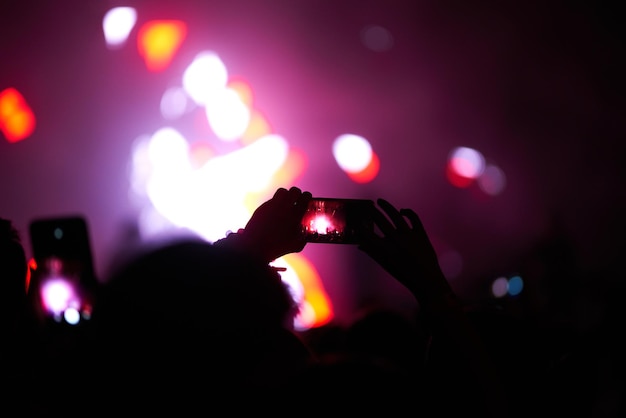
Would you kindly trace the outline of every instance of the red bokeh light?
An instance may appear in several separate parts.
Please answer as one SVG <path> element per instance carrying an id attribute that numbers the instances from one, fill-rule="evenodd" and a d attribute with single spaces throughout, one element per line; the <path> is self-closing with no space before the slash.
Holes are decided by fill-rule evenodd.
<path id="1" fill-rule="evenodd" d="M 372 157 L 367 167 L 360 171 L 356 172 L 346 172 L 350 179 L 357 183 L 363 184 L 368 183 L 375 179 L 378 174 L 380 170 L 380 160 L 378 156 L 375 152 L 372 152 Z"/>
<path id="2" fill-rule="evenodd" d="M 465 188 L 470 186 L 474 182 L 475 178 L 466 177 L 462 175 L 456 170 L 452 164 L 448 163 L 446 169 L 446 175 L 451 184 L 459 188 Z"/>

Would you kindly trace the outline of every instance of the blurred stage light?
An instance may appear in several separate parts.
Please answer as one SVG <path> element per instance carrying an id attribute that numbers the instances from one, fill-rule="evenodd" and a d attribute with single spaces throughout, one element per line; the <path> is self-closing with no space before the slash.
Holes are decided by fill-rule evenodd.
<path id="1" fill-rule="evenodd" d="M 54 277 L 44 281 L 41 286 L 40 290 L 42 303 L 46 311 L 54 315 L 61 315 L 67 309 L 73 306 L 80 306 L 80 299 L 71 283 L 61 277 Z"/>
<path id="2" fill-rule="evenodd" d="M 201 167 L 211 159 L 216 153 L 213 149 L 208 141 L 197 141 L 192 143 L 190 147 L 190 161 L 193 169 L 197 169 Z"/>
<path id="3" fill-rule="evenodd" d="M 340 167 L 347 172 L 358 172 L 367 167 L 371 160 L 372 156 L 372 148 L 369 142 L 362 136 L 351 134 L 344 134 L 337 137 L 333 142 L 332 151 L 334 157 Z"/>
<path id="4" fill-rule="evenodd" d="M 171 87 L 165 91 L 161 99 L 160 108 L 162 116 L 168 120 L 175 120 L 181 117 L 191 109 L 188 96 L 187 95 L 182 87 Z"/>
<path id="5" fill-rule="evenodd" d="M 348 177 L 354 182 L 362 184 L 370 182 L 376 178 L 380 170 L 380 160 L 377 154 L 373 151 L 372 156 L 369 164 L 363 170 L 356 172 L 347 172 Z"/>
<path id="6" fill-rule="evenodd" d="M 500 194 L 504 190 L 506 183 L 506 178 L 503 171 L 498 167 L 494 165 L 487 165 L 481 175 L 478 179 L 478 184 L 481 189 L 486 193 L 493 196 Z"/>
<path id="7" fill-rule="evenodd" d="M 144 59 L 147 69 L 156 72 L 161 71 L 168 67 L 175 54 L 186 37 L 187 27 L 184 22 L 175 20 L 165 20 L 161 21 L 149 21 L 142 26 L 139 31 L 137 41 L 137 45 L 140 56 Z"/>
<path id="8" fill-rule="evenodd" d="M 472 148 L 466 147 L 457 147 L 450 152 L 446 168 L 447 176 L 450 182 L 455 186 L 461 188 L 469 186 L 476 179 L 480 177 L 484 170 L 485 166 L 485 160 L 482 154 L 478 151 Z"/>
<path id="9" fill-rule="evenodd" d="M 376 52 L 381 52 L 389 50 L 393 47 L 394 41 L 392 34 L 388 30 L 381 26 L 375 25 L 369 25 L 362 29 L 360 34 L 362 43 L 369 49 Z"/>
<path id="10" fill-rule="evenodd" d="M 337 163 L 344 172 L 354 181 L 358 183 L 366 183 L 372 180 L 377 176 L 380 166 L 380 160 L 373 150 L 369 142 L 362 136 L 351 134 L 344 134 L 337 137 L 333 142 L 332 151 L 334 157 Z"/>
<path id="11" fill-rule="evenodd" d="M 191 168 L 188 162 L 188 144 L 185 138 L 176 130 L 172 128 L 162 128 L 153 134 L 149 143 L 148 150 L 149 161 L 151 166 L 158 169 L 157 174 L 178 176 L 187 174 Z"/>
<path id="12" fill-rule="evenodd" d="M 508 290 L 508 279 L 505 277 L 499 277 L 493 281 L 491 287 L 491 291 L 493 295 L 497 298 L 499 298 L 503 297 L 507 294 Z"/>
<path id="13" fill-rule="evenodd" d="M 119 48 L 125 44 L 129 35 L 136 23 L 137 17 L 137 13 L 135 9 L 131 7 L 116 7 L 109 10 L 104 16 L 102 25 L 106 44 L 110 49 L 115 49 Z"/>
<path id="14" fill-rule="evenodd" d="M 216 92 L 222 91 L 226 86 L 228 82 L 228 72 L 226 67 L 217 54 L 211 51 L 205 51 L 196 55 L 191 64 L 184 70 L 182 80 L 183 88 L 196 104 L 203 106 L 209 101 L 212 95 Z"/>
<path id="15" fill-rule="evenodd" d="M 253 141 L 261 137 L 270 133 L 272 129 L 267 120 L 258 110 L 251 109 L 250 120 L 246 129 L 241 136 L 241 140 L 243 144 L 249 144 Z"/>
<path id="16" fill-rule="evenodd" d="M 253 92 L 251 86 L 244 80 L 240 78 L 230 78 L 227 85 L 228 88 L 231 89 L 237 93 L 240 99 L 248 108 L 252 108 L 253 102 Z"/>
<path id="17" fill-rule="evenodd" d="M 318 273 L 313 264 L 300 254 L 292 253 L 281 257 L 272 264 L 278 267 L 287 267 L 287 270 L 281 274 L 285 282 L 294 290 L 293 294 L 301 306 L 301 310 L 295 321 L 295 329 L 302 330 L 323 325 L 329 322 L 334 316 L 332 304 L 322 285 L 322 281 Z"/>
<path id="18" fill-rule="evenodd" d="M 140 165 L 138 174 L 146 182 L 147 194 L 156 209 L 177 226 L 196 231 L 209 241 L 213 241 L 223 237 L 228 230 L 236 230 L 247 222 L 250 214 L 243 205 L 246 194 L 253 192 L 259 192 L 271 186 L 273 176 L 286 160 L 290 149 L 285 139 L 277 135 L 266 135 L 250 145 L 227 154 L 217 155 L 209 159 L 200 167 L 194 168 L 189 144 L 181 134 L 171 128 L 162 128 L 150 138 L 147 150 L 142 147 L 136 147 L 138 151 L 147 152 L 150 170 L 146 179 L 144 169 Z"/>
<path id="19" fill-rule="evenodd" d="M 65 321 L 66 322 L 71 325 L 76 325 L 80 322 L 81 316 L 79 310 L 75 308 L 71 307 L 70 307 L 63 312 L 63 317 Z"/>
<path id="20" fill-rule="evenodd" d="M 521 293 L 523 289 L 524 286 L 522 278 L 519 276 L 514 276 L 508 279 L 508 294 L 511 296 L 515 296 Z"/>
<path id="21" fill-rule="evenodd" d="M 206 113 L 209 124 L 212 130 L 219 139 L 226 141 L 233 141 L 239 139 L 246 130 L 250 121 L 250 111 L 247 105 L 241 99 L 235 90 L 227 88 L 215 92 L 206 103 Z"/>
<path id="22" fill-rule="evenodd" d="M 0 92 L 0 131 L 2 131 L 8 141 L 14 143 L 22 140 L 31 135 L 35 127 L 35 118 L 34 114 L 24 98 L 15 88 L 8 88 Z"/>
<path id="23" fill-rule="evenodd" d="M 308 160 L 306 154 L 302 151 L 294 148 L 290 148 L 289 153 L 285 162 L 276 172 L 273 176 L 273 184 L 278 185 L 286 185 L 293 184 L 293 180 L 301 175 L 306 169 L 308 165 Z"/>
<path id="24" fill-rule="evenodd" d="M 492 294 L 497 298 L 501 298 L 507 295 L 511 296 L 515 296 L 519 295 L 522 291 L 524 286 L 523 280 L 520 275 L 515 275 L 510 277 L 499 277 L 492 282 L 491 289 Z"/>

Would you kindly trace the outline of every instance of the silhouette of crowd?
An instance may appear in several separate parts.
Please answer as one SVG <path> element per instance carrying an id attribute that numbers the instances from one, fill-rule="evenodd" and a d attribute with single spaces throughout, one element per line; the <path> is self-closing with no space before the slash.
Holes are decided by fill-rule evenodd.
<path id="1" fill-rule="evenodd" d="M 312 194 L 295 187 L 277 189 L 273 196 L 257 208 L 246 225 L 212 244 L 198 237 L 180 237 L 152 246 L 145 246 L 99 282 L 89 327 L 52 327 L 34 314 L 36 271 L 29 272 L 21 237 L 9 219 L 0 219 L 0 254 L 2 329 L 3 414 L 34 416 L 173 413 L 179 415 L 268 411 L 275 414 L 326 413 L 378 413 L 427 417 L 473 416 L 488 417 L 572 416 L 589 417 L 623 416 L 626 385 L 623 355 L 619 303 L 610 303 L 591 331 L 525 314 L 503 303 L 469 304 L 459 298 L 441 271 L 436 253 L 418 215 L 411 209 L 398 209 L 385 199 L 378 199 L 368 215 L 377 228 L 362 235 L 356 248 L 368 255 L 416 299 L 413 314 L 374 304 L 355 314 L 350 324 L 332 322 L 303 331 L 293 328 L 299 308 L 290 289 L 271 262 L 284 255 L 302 251 L 307 244 L 300 224 Z"/>

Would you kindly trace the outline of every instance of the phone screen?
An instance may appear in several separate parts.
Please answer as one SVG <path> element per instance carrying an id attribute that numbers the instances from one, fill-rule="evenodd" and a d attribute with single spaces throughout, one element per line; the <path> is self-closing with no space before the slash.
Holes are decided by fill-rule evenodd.
<path id="1" fill-rule="evenodd" d="M 70 217 L 38 219 L 31 222 L 29 230 L 32 250 L 36 265 L 29 287 L 29 293 L 34 293 L 40 309 L 45 317 L 52 317 L 58 322 L 65 321 L 74 324 L 86 319 L 90 319 L 93 305 L 93 293 L 96 283 L 89 232 L 86 220 L 78 215 Z"/>
<path id="2" fill-rule="evenodd" d="M 370 216 L 369 206 L 373 205 L 373 201 L 364 199 L 313 198 L 310 202 L 307 210 L 302 220 L 302 226 L 307 242 L 318 243 L 347 244 L 358 244 L 360 235 L 373 230 L 373 222 Z"/>

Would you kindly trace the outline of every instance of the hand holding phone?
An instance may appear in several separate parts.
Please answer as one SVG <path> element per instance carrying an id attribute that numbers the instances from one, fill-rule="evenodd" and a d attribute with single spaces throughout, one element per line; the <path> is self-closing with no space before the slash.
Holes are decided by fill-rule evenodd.
<path id="1" fill-rule="evenodd" d="M 31 222 L 29 231 L 33 256 L 37 266 L 28 290 L 34 297 L 38 304 L 37 308 L 45 318 L 53 317 L 57 322 L 79 323 L 81 319 L 90 318 L 93 301 L 93 291 L 97 283 L 94 271 L 92 254 L 87 223 L 83 217 L 79 216 L 38 219 Z"/>

